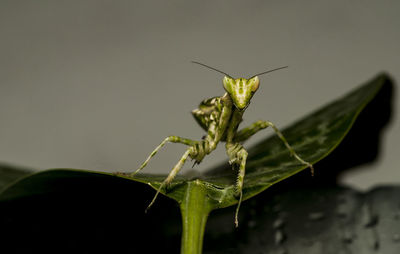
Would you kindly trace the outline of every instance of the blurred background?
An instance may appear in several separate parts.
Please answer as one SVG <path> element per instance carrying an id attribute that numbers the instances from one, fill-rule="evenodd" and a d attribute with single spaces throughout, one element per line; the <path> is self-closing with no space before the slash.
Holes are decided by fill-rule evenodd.
<path id="1" fill-rule="evenodd" d="M 0 162 L 41 170 L 51 168 L 74 168 L 113 172 L 135 170 L 158 144 L 168 135 L 177 135 L 200 140 L 204 132 L 196 123 L 190 113 L 203 99 L 223 94 L 222 75 L 190 63 L 191 59 L 203 62 L 237 77 L 244 77 L 289 64 L 289 68 L 261 78 L 261 85 L 245 115 L 243 126 L 261 119 L 270 120 L 281 128 L 346 93 L 383 71 L 390 73 L 395 81 L 400 77 L 400 1 L 304 1 L 300 2 L 278 1 L 11 1 L 2 0 L 0 6 Z M 400 183 L 398 147 L 400 139 L 397 111 L 399 105 L 395 103 L 391 121 L 382 136 L 379 156 L 376 161 L 344 174 L 340 181 L 357 189 L 366 189 L 381 184 Z M 183 145 L 169 144 L 148 165 L 145 172 L 168 173 L 186 149 Z M 195 169 L 203 170 L 227 161 L 223 145 L 208 157 Z M 247 143 L 247 147 L 272 134 L 270 129 L 257 134 Z M 398 96 L 395 88 L 394 100 Z M 184 169 L 191 168 L 189 162 Z"/>

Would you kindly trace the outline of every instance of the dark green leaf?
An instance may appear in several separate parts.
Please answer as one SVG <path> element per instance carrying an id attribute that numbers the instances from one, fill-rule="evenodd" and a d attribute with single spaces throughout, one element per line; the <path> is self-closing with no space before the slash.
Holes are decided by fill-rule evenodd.
<path id="1" fill-rule="evenodd" d="M 317 111 L 303 118 L 284 130 L 283 133 L 289 142 L 304 160 L 315 163 L 329 154 L 341 141 L 350 129 L 361 111 L 374 97 L 388 79 L 387 75 L 381 74 L 371 81 L 345 96 L 331 103 Z M 246 200 L 278 182 L 305 169 L 304 165 L 299 164 L 295 159 L 291 158 L 287 150 L 275 135 L 250 148 L 243 193 Z M 0 200 L 6 200 L 54 191 L 61 191 L 60 186 L 66 187 L 56 183 L 61 180 L 70 184 L 70 188 L 74 188 L 74 182 L 84 178 L 112 177 L 112 174 L 79 170 L 52 170 L 37 173 L 23 179 L 0 194 Z M 208 200 L 214 209 L 229 206 L 237 203 L 234 193 L 236 173 L 227 166 L 223 166 L 205 173 L 199 177 L 198 183 L 205 188 Z M 175 179 L 167 193 L 163 193 L 179 202 L 184 199 L 188 182 L 194 179 L 182 176 Z M 148 184 L 157 190 L 166 175 L 139 174 L 132 178 L 127 174 L 121 174 L 117 176 Z"/>

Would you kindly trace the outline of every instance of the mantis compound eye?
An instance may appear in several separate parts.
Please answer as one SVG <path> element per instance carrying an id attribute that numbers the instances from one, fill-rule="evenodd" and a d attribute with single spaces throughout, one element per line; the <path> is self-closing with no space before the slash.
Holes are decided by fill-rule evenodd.
<path id="1" fill-rule="evenodd" d="M 232 79 L 227 76 L 226 75 L 223 79 L 223 85 L 225 90 L 228 91 L 229 89 L 230 84 L 231 86 L 232 80 Z"/>
<path id="2" fill-rule="evenodd" d="M 249 81 L 253 83 L 252 86 L 252 92 L 256 92 L 258 90 L 260 82 L 258 77 L 256 76 Z"/>

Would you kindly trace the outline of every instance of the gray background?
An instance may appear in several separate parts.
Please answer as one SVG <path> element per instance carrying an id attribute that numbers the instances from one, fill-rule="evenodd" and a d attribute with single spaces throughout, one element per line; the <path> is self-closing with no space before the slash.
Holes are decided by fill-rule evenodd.
<path id="1" fill-rule="evenodd" d="M 0 161 L 40 169 L 65 167 L 109 171 L 134 170 L 163 138 L 170 134 L 199 139 L 204 134 L 189 113 L 202 99 L 223 94 L 221 75 L 190 63 L 190 60 L 198 60 L 221 69 L 235 76 L 246 76 L 284 65 L 290 68 L 261 78 L 260 87 L 245 115 L 245 125 L 260 119 L 268 119 L 282 127 L 347 92 L 382 71 L 390 73 L 395 79 L 399 79 L 400 71 L 399 43 L 400 35 L 400 1 L 153 1 L 0 1 L 0 7 Z M 399 104 L 395 104 L 394 116 L 383 137 L 383 144 L 379 160 L 344 176 L 342 182 L 358 188 L 367 188 L 379 184 L 400 182 L 398 147 L 400 137 L 397 110 Z M 168 172 L 184 151 L 183 145 L 170 144 L 148 165 L 147 172 Z M 227 160 L 221 145 L 218 150 L 196 168 L 201 170 Z M 273 132 L 269 130 L 257 134 L 248 146 Z"/>

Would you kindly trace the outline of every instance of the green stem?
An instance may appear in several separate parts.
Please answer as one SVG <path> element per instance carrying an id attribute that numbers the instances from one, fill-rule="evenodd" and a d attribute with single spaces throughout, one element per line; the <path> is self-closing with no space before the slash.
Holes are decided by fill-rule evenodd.
<path id="1" fill-rule="evenodd" d="M 183 202 L 180 204 L 180 208 L 182 216 L 183 231 L 182 235 L 181 250 L 181 254 L 202 254 L 202 249 L 204 232 L 208 215 L 212 209 L 210 202 L 206 195 L 206 191 L 204 186 L 200 183 L 201 182 L 197 180 L 186 183 L 188 184 Z"/>

